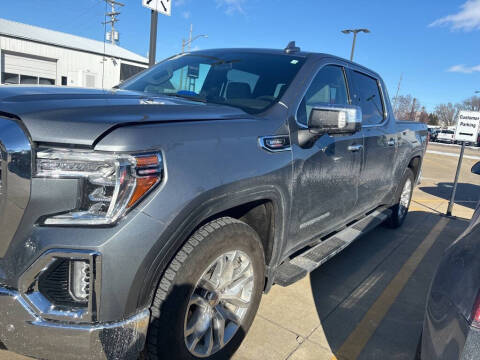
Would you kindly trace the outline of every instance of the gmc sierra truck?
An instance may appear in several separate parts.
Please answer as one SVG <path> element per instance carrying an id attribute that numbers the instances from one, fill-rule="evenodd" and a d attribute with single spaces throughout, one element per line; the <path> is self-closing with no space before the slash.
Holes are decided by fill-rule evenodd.
<path id="1" fill-rule="evenodd" d="M 395 121 L 385 84 L 377 73 L 359 65 L 331 55 L 303 52 L 291 42 L 285 50 L 227 49 L 201 51 L 173 56 L 109 91 L 63 87 L 0 86 L 0 342 L 5 349 L 38 359 L 226 359 L 239 347 L 254 318 L 263 292 L 267 292 L 274 283 L 285 287 L 308 274 L 367 231 L 384 222 L 395 228 L 404 222 L 426 149 L 427 129 L 424 124 Z"/>

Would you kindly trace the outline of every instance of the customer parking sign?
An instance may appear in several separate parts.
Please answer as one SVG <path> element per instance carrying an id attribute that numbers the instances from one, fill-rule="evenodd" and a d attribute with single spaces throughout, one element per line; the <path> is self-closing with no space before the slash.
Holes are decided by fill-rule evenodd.
<path id="1" fill-rule="evenodd" d="M 480 128 L 480 112 L 464 111 L 460 111 L 458 116 L 457 123 L 455 138 L 456 141 L 469 142 L 477 142 L 477 140 Z"/>

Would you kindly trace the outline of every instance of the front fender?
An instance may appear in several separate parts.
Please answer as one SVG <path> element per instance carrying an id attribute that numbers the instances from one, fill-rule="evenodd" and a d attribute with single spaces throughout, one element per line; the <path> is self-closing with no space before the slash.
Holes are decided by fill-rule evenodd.
<path id="1" fill-rule="evenodd" d="M 151 304 L 158 284 L 164 271 L 177 252 L 197 228 L 207 220 L 238 206 L 258 201 L 269 201 L 273 204 L 274 232 L 271 261 L 267 266 L 267 277 L 269 273 L 269 269 L 279 262 L 284 246 L 286 230 L 286 220 L 289 216 L 286 196 L 280 189 L 272 185 L 265 185 L 247 188 L 240 186 L 235 190 L 230 186 L 202 194 L 184 208 L 178 216 L 170 222 L 139 268 L 134 284 L 139 284 L 130 290 L 129 304 L 137 308 L 142 308 Z"/>

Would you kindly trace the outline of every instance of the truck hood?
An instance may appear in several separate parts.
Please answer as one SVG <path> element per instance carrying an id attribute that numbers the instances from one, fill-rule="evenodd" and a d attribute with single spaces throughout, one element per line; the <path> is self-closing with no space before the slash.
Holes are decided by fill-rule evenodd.
<path id="1" fill-rule="evenodd" d="M 62 87 L 36 87 L 14 86 L 0 86 L 0 115 L 14 116 L 20 118 L 29 132 L 33 141 L 63 144 L 74 144 L 92 146 L 99 137 L 114 127 L 126 125 L 156 122 L 191 121 L 249 118 L 251 116 L 239 109 L 221 105 L 207 104 L 183 99 L 164 96 L 157 96 L 122 90 L 102 90 Z"/>

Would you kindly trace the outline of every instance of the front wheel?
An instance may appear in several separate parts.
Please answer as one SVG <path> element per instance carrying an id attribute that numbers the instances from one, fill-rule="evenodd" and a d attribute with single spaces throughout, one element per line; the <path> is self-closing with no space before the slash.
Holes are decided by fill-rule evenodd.
<path id="1" fill-rule="evenodd" d="M 149 329 L 144 357 L 151 360 L 164 359 L 228 359 L 240 345 L 254 318 L 259 306 L 264 284 L 264 254 L 260 239 L 255 231 L 248 225 L 232 218 L 225 217 L 213 221 L 201 227 L 187 242 L 174 258 L 160 281 L 152 308 L 152 320 Z"/>
<path id="2" fill-rule="evenodd" d="M 397 228 L 401 226 L 405 220 L 410 205 L 413 192 L 414 182 L 414 175 L 410 168 L 407 168 L 404 175 L 401 187 L 400 186 L 401 191 L 397 197 L 397 203 L 391 207 L 392 213 L 388 221 L 388 225 L 392 228 Z"/>

